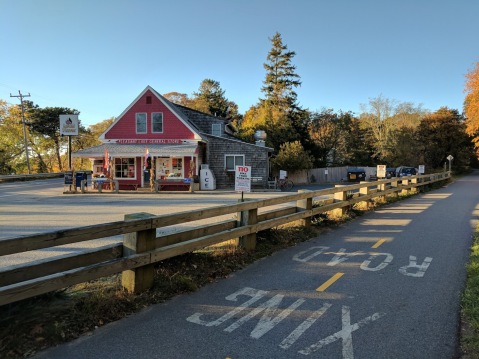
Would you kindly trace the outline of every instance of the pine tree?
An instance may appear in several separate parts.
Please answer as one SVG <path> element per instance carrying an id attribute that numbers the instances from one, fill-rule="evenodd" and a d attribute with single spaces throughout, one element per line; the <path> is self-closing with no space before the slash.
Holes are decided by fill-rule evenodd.
<path id="1" fill-rule="evenodd" d="M 269 38 L 272 44 L 272 47 L 267 56 L 267 62 L 262 65 L 267 71 L 265 80 L 263 81 L 264 85 L 261 90 L 266 95 L 266 99 L 275 105 L 292 109 L 297 108 L 297 94 L 293 89 L 301 85 L 300 76 L 295 73 L 296 66 L 291 63 L 292 58 L 297 54 L 293 51 L 288 51 L 287 46 L 282 43 L 281 35 L 277 31 L 273 38 Z"/>

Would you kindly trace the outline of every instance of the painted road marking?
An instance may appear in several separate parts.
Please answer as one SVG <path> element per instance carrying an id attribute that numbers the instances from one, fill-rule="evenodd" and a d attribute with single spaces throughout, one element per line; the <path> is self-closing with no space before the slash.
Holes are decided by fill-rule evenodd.
<path id="1" fill-rule="evenodd" d="M 319 319 L 326 311 L 328 309 L 333 305 L 329 303 L 325 303 L 320 309 L 316 311 L 302 323 L 286 338 L 281 342 L 279 346 L 283 349 L 288 349 L 291 345 L 295 343 L 297 339 Z"/>
<path id="2" fill-rule="evenodd" d="M 298 307 L 306 301 L 301 298 L 297 300 L 291 305 L 280 313 L 275 318 L 273 315 L 284 297 L 284 295 L 280 295 L 278 294 L 248 314 L 226 328 L 223 330 L 230 333 L 235 330 L 258 314 L 264 311 L 263 315 L 256 326 L 253 330 L 250 335 L 253 339 L 258 339 L 272 329 L 290 314 Z"/>
<path id="3" fill-rule="evenodd" d="M 388 253 L 371 253 L 371 256 L 360 265 L 360 269 L 367 271 L 378 271 L 385 268 L 388 264 L 392 262 L 393 258 L 392 254 Z M 380 264 L 375 267 L 371 268 L 369 266 L 372 260 L 379 256 L 386 256 L 386 258 Z"/>
<path id="4" fill-rule="evenodd" d="M 330 261 L 327 265 L 330 266 L 334 266 L 340 263 L 345 261 L 354 256 L 361 255 L 365 254 L 365 253 L 361 251 L 357 251 L 353 253 L 345 253 L 346 249 L 342 248 L 341 248 Z"/>
<path id="5" fill-rule="evenodd" d="M 386 239 L 382 239 L 380 240 L 375 244 L 370 248 L 377 248 L 386 241 Z"/>
<path id="6" fill-rule="evenodd" d="M 329 266 L 334 266 L 356 256 L 369 254 L 371 256 L 366 260 L 365 260 L 359 265 L 362 270 L 369 271 L 378 271 L 387 267 L 392 261 L 394 257 L 389 253 L 377 253 L 373 252 L 367 253 L 361 251 L 357 251 L 352 253 L 347 253 L 346 249 L 342 248 L 337 252 L 324 252 L 330 247 L 321 247 L 315 246 L 298 253 L 291 258 L 295 261 L 302 262 L 306 262 L 321 254 L 334 254 L 334 257 L 326 264 Z M 400 273 L 407 276 L 420 278 L 424 276 L 433 258 L 429 257 L 425 258 L 423 263 L 419 265 L 417 263 L 417 257 L 410 255 L 409 258 L 409 264 L 399 268 Z M 374 267 L 370 267 L 371 262 L 380 256 L 385 256 L 384 260 Z M 303 258 L 300 257 L 315 249 L 320 249 Z M 372 247 L 377 247 L 386 240 L 382 239 Z M 325 286 L 329 281 L 317 289 L 317 291 Z M 409 269 L 416 269 L 416 271 L 412 271 Z M 335 279 L 334 275 L 330 280 Z M 335 281 L 333 280 L 331 284 Z"/>
<path id="7" fill-rule="evenodd" d="M 368 317 L 367 317 L 352 325 L 350 321 L 350 306 L 342 306 L 342 330 L 328 337 L 321 340 L 307 348 L 298 352 L 301 354 L 308 355 L 339 339 L 342 339 L 342 353 L 344 359 L 353 359 L 354 357 L 352 341 L 352 332 L 380 318 L 386 314 L 384 313 L 376 313 Z"/>
<path id="8" fill-rule="evenodd" d="M 279 309 L 285 295 L 277 294 L 258 307 L 253 309 L 224 330 L 230 333 L 237 329 L 254 317 L 263 312 L 262 316 L 250 334 L 250 338 L 259 339 L 268 332 L 285 319 L 307 300 L 304 298 L 299 298 L 286 309 Z M 352 333 L 362 327 L 382 317 L 385 313 L 376 313 L 361 320 L 351 325 L 350 310 L 350 306 L 342 306 L 342 329 L 334 334 L 329 336 L 298 352 L 304 355 L 308 355 L 342 338 L 342 350 L 343 358 L 348 359 L 354 359 Z M 214 321 L 209 321 L 201 320 L 202 313 L 196 313 L 186 319 L 187 321 L 204 326 L 215 326 L 224 322 L 229 319 L 236 319 L 235 315 L 239 313 L 252 304 L 262 298 L 266 297 L 269 292 L 248 287 L 244 287 L 236 292 L 224 298 L 230 301 L 236 302 L 239 296 L 248 296 L 252 298 L 240 305 L 218 319 Z M 320 318 L 333 305 L 330 303 L 324 303 L 319 309 L 315 311 L 285 338 L 278 344 L 280 348 L 287 350 Z"/>
<path id="9" fill-rule="evenodd" d="M 399 268 L 399 272 L 404 275 L 414 277 L 423 277 L 433 258 L 429 257 L 426 257 L 423 263 L 419 265 L 417 265 L 417 258 L 414 256 L 410 255 L 409 257 L 409 261 L 410 261 L 409 265 Z M 416 273 L 407 272 L 408 268 L 413 268 L 418 269 Z"/>
<path id="10" fill-rule="evenodd" d="M 260 299 L 269 292 L 267 291 L 257 290 L 253 288 L 245 287 L 224 299 L 232 301 L 237 301 L 237 296 L 242 295 L 251 296 L 252 298 L 221 317 L 217 320 L 208 322 L 200 319 L 203 314 L 201 313 L 196 313 L 186 319 L 187 321 L 198 324 L 206 326 L 217 326 L 221 324 L 242 311 L 243 310 Z"/>
<path id="11" fill-rule="evenodd" d="M 337 273 L 333 276 L 319 287 L 315 290 L 321 292 L 322 292 L 325 290 L 341 277 L 345 274 L 343 273 Z"/>

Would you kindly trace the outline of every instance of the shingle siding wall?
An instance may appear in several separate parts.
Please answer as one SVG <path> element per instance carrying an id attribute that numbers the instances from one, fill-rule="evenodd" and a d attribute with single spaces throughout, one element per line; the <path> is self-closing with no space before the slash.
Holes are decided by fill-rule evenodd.
<path id="1" fill-rule="evenodd" d="M 268 175 L 268 150 L 260 147 L 236 141 L 232 141 L 211 136 L 204 136 L 208 138 L 208 147 L 209 151 L 208 156 L 208 163 L 216 178 L 216 183 L 218 188 L 230 187 L 234 187 L 234 171 L 230 172 L 225 172 L 226 165 L 225 160 L 225 155 L 244 155 L 245 159 L 245 166 L 252 166 L 252 177 L 262 177 L 262 182 L 254 184 L 257 187 L 267 188 Z"/>
<path id="2" fill-rule="evenodd" d="M 203 132 L 208 134 L 212 134 L 212 124 L 221 124 L 221 134 L 224 135 L 225 131 L 225 126 L 228 121 L 222 118 L 213 116 L 192 110 L 182 106 L 177 105 L 177 108 L 181 111 Z"/>

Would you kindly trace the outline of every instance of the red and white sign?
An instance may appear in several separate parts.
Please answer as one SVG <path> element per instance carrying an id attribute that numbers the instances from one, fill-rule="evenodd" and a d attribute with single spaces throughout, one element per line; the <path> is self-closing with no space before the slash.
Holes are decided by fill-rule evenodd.
<path id="1" fill-rule="evenodd" d="M 425 172 L 425 167 L 424 165 L 420 165 L 419 164 L 418 169 L 419 174 L 424 174 Z"/>
<path id="2" fill-rule="evenodd" d="M 382 178 L 386 177 L 386 165 L 377 165 L 377 176 L 378 178 Z"/>
<path id="3" fill-rule="evenodd" d="M 250 192 L 251 192 L 251 166 L 236 166 L 235 177 L 235 191 Z"/>
<path id="4" fill-rule="evenodd" d="M 115 141 L 116 143 L 121 144 L 179 144 L 183 143 L 183 140 L 179 139 L 120 139 Z"/>

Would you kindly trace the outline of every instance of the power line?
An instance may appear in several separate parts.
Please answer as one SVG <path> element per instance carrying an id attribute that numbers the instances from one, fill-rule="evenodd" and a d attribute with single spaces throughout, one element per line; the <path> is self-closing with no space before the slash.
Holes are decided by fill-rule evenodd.
<path id="1" fill-rule="evenodd" d="M 10 97 L 15 97 L 20 98 L 21 104 L 22 115 L 23 129 L 25 145 L 25 149 L 27 162 L 28 170 L 29 174 L 31 174 L 30 162 L 29 161 L 28 147 L 26 130 L 24 113 L 23 98 L 26 97 L 30 97 L 30 93 L 27 95 L 22 95 L 19 89 L 19 95 L 17 96 L 13 96 L 10 92 Z"/>

